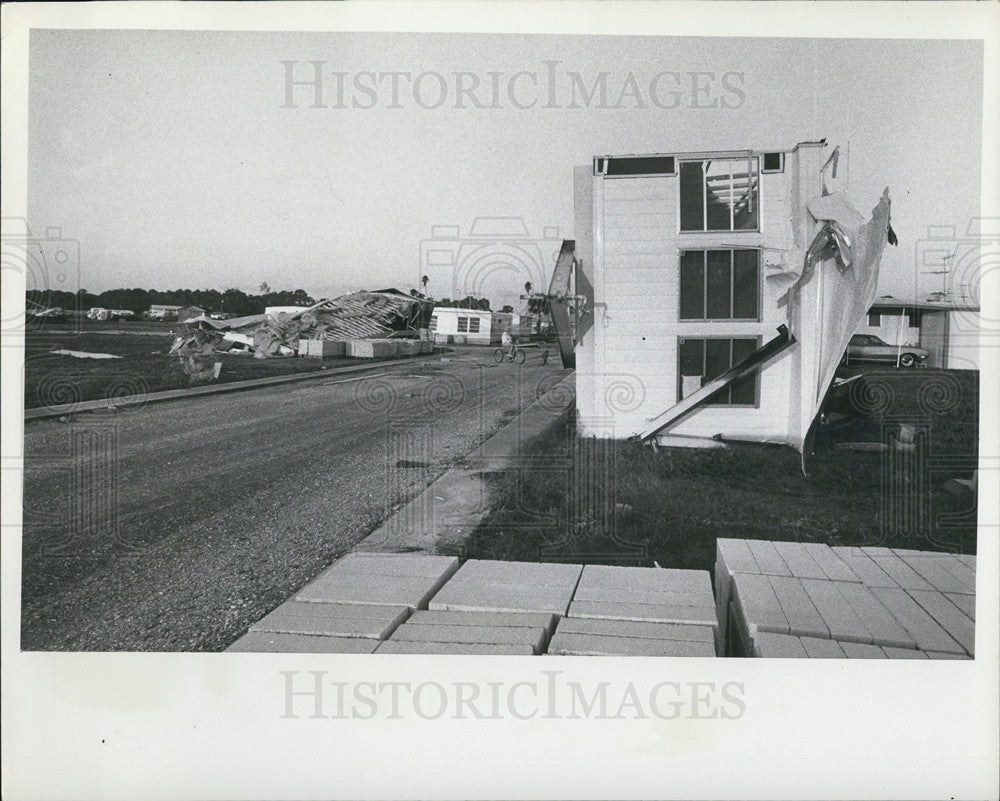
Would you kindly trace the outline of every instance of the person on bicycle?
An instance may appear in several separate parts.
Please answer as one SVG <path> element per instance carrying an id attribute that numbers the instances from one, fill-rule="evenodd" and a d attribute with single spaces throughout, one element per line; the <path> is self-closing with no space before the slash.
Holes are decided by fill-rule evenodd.
<path id="1" fill-rule="evenodd" d="M 516 339 L 509 329 L 505 328 L 502 333 L 502 337 L 501 337 L 503 349 L 508 352 L 510 358 L 512 358 L 516 350 Z"/>

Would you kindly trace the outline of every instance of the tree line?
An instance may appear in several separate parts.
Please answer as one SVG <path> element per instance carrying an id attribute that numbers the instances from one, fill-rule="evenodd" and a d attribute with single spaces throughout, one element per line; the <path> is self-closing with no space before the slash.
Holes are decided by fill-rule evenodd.
<path id="1" fill-rule="evenodd" d="M 290 291 L 272 291 L 265 285 L 261 288 L 268 290 L 257 294 L 248 294 L 238 289 L 232 288 L 222 291 L 211 289 L 194 290 L 188 289 L 162 291 L 151 289 L 114 289 L 95 294 L 82 289 L 75 293 L 52 290 L 29 290 L 26 294 L 27 300 L 45 307 L 60 307 L 67 311 L 85 312 L 94 307 L 129 310 L 139 316 L 153 305 L 197 306 L 208 312 L 220 312 L 235 316 L 261 314 L 268 306 L 309 306 L 316 302 L 302 288 Z"/>

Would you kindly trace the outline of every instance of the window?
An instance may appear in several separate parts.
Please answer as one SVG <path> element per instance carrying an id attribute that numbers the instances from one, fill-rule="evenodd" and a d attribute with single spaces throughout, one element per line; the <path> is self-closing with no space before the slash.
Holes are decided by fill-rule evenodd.
<path id="1" fill-rule="evenodd" d="M 468 333 L 469 327 L 469 317 L 465 316 L 458 316 L 457 321 L 457 333 Z"/>
<path id="2" fill-rule="evenodd" d="M 682 251 L 680 259 L 680 320 L 758 319 L 759 297 L 759 251 L 751 249 L 743 250 L 716 250 Z"/>
<path id="3" fill-rule="evenodd" d="M 601 158 L 595 159 L 595 174 L 603 174 L 610 177 L 617 176 L 656 175 L 676 175 L 676 165 L 674 156 L 649 156 L 645 157 L 615 158 Z"/>
<path id="4" fill-rule="evenodd" d="M 758 161 L 755 156 L 744 159 L 725 159 L 681 162 L 679 175 L 680 207 L 680 226 L 682 231 L 720 231 L 757 230 L 759 215 L 758 186 Z"/>
<path id="5" fill-rule="evenodd" d="M 758 338 L 681 338 L 678 343 L 679 365 L 678 401 L 683 399 L 732 367 L 759 347 Z M 730 405 L 753 406 L 757 404 L 757 373 L 756 371 L 715 392 L 705 403 L 712 405 Z"/>
<path id="6" fill-rule="evenodd" d="M 783 172 L 784 164 L 784 153 L 780 152 L 764 153 L 763 156 L 762 173 L 778 173 Z"/>
<path id="7" fill-rule="evenodd" d="M 432 314 L 429 320 L 428 328 L 430 332 L 436 331 L 438 322 L 438 317 L 436 314 Z"/>
<path id="8" fill-rule="evenodd" d="M 868 316 L 868 326 L 873 327 L 880 327 L 881 323 L 881 313 L 869 311 Z"/>
<path id="9" fill-rule="evenodd" d="M 470 333 L 480 333 L 480 318 L 476 317 L 471 317 L 473 318 L 469 318 L 468 331 Z"/>

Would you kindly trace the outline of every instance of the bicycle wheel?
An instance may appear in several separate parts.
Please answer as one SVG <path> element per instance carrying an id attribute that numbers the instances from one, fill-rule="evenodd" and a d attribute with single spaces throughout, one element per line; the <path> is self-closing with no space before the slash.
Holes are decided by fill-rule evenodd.
<path id="1" fill-rule="evenodd" d="M 526 353 L 522 350 L 518 349 L 515 353 L 514 360 L 516 364 L 520 365 L 524 363 L 526 359 Z"/>
<path id="2" fill-rule="evenodd" d="M 501 364 L 505 358 L 505 354 L 503 348 L 497 348 L 494 353 L 496 363 Z"/>

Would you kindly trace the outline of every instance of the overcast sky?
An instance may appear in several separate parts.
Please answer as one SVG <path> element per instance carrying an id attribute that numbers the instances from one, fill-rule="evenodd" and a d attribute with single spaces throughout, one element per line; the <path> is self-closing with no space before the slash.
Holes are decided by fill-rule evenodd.
<path id="1" fill-rule="evenodd" d="M 550 260 L 554 248 L 544 235 L 573 236 L 572 168 L 597 154 L 786 147 L 810 138 L 850 144 L 851 200 L 867 215 L 887 185 L 893 196 L 892 220 L 901 242 L 883 258 L 881 292 L 913 296 L 918 242 L 934 224 L 964 228 L 979 213 L 982 58 L 979 43 L 934 41 L 737 39 L 475 35 L 381 35 L 127 31 L 33 31 L 30 52 L 29 223 L 35 234 L 53 225 L 80 242 L 82 286 L 93 292 L 116 287 L 256 289 L 265 280 L 273 289 L 303 289 L 316 296 L 393 285 L 408 290 L 427 272 L 434 296 L 450 295 L 450 274 L 427 263 L 432 226 L 458 226 L 465 237 L 477 216 L 523 218 L 528 250 Z M 496 307 L 521 293 L 524 275 L 500 269 L 482 285 Z M 288 109 L 285 61 L 291 61 L 294 80 L 312 80 L 315 60 L 321 62 L 323 108 L 314 108 L 314 87 L 294 86 Z M 576 74 L 588 91 L 604 72 L 607 90 L 603 108 L 598 94 L 571 107 Z M 941 275 L 919 277 L 921 293 L 941 288 Z"/>

